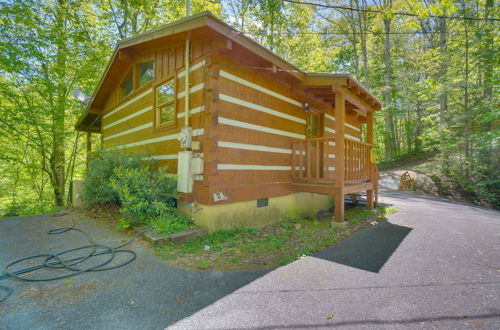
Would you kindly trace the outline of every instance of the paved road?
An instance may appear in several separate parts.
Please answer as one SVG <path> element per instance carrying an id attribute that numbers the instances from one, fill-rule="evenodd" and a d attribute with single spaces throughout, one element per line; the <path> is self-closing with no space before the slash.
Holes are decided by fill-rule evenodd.
<path id="1" fill-rule="evenodd" d="M 305 258 L 271 272 L 241 288 L 195 314 L 175 324 L 172 329 L 299 329 L 337 328 L 346 329 L 468 329 L 473 328 L 500 329 L 500 213 L 484 209 L 397 192 L 383 191 L 381 201 L 392 205 L 400 211 L 390 217 L 390 221 L 364 231 L 314 256 Z"/>
<path id="2" fill-rule="evenodd" d="M 86 273 L 76 277 L 71 281 L 64 280 L 39 283 L 22 282 L 11 279 L 0 281 L 0 285 L 7 285 L 13 288 L 12 296 L 0 304 L 0 329 L 107 329 L 161 329 L 191 315 L 265 274 L 268 270 L 240 272 L 211 272 L 184 270 L 170 266 L 152 255 L 152 250 L 140 239 L 127 247 L 137 253 L 137 260 L 122 268 L 103 272 Z M 88 244 L 81 234 L 74 232 L 52 236 L 47 234 L 47 230 L 69 225 L 72 221 L 67 217 L 36 216 L 20 219 L 0 220 L 0 269 L 15 259 L 42 253 L 63 251 L 68 248 Z M 76 227 L 87 231 L 97 242 L 113 246 L 119 245 L 127 237 L 113 229 L 112 225 L 88 218 L 76 218 Z"/>
<path id="3" fill-rule="evenodd" d="M 320 328 L 383 329 L 419 328 L 458 329 L 478 328 L 500 329 L 500 213 L 493 211 L 408 194 L 385 191 L 380 201 L 394 205 L 399 211 L 386 222 L 359 233 L 326 250 L 278 269 L 243 272 L 209 272 L 181 270 L 160 262 L 142 242 L 138 241 L 130 246 L 139 256 L 135 262 L 121 269 L 81 275 L 72 282 L 27 283 L 11 280 L 0 282 L 14 287 L 13 296 L 0 305 L 0 329 L 38 328 L 43 329 L 158 329 L 165 327 L 180 329 L 314 329 Z M 51 237 L 48 242 L 47 230 L 68 223 L 68 218 L 36 217 L 0 221 L 0 265 L 27 255 L 49 251 L 57 251 L 85 241 L 74 233 L 61 238 Z M 77 219 L 77 226 L 90 232 L 97 241 L 114 245 L 125 238 L 110 227 L 91 219 Z"/>

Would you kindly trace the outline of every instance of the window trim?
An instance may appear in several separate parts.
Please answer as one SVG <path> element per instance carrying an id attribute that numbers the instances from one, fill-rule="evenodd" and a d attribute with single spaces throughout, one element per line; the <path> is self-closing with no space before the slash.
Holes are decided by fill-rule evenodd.
<path id="1" fill-rule="evenodd" d="M 154 120 L 155 128 L 160 129 L 173 127 L 177 126 L 177 100 L 178 90 L 177 77 L 175 74 L 168 77 L 155 85 L 153 93 L 154 101 Z M 172 101 L 161 104 L 157 104 L 157 89 L 161 86 L 173 80 L 174 82 L 174 98 Z M 174 104 L 174 117 L 172 121 L 164 123 L 160 123 L 160 116 L 159 111 L 161 106 L 169 105 L 170 104 Z"/>
<path id="2" fill-rule="evenodd" d="M 129 68 L 124 75 L 120 81 L 119 86 L 118 84 L 119 96 L 119 102 L 123 102 L 123 101 L 128 99 L 132 97 L 136 91 L 134 87 L 135 87 L 135 83 L 134 72 L 133 68 Z M 131 75 L 132 79 L 132 88 L 131 92 L 127 95 L 126 96 L 122 96 L 122 92 L 123 90 L 122 86 L 129 75 Z"/>
<path id="3" fill-rule="evenodd" d="M 148 60 L 141 61 L 137 63 L 134 65 L 135 69 L 135 73 L 134 74 L 135 78 L 134 85 L 134 92 L 139 92 L 153 85 L 156 80 L 156 61 L 153 59 L 146 59 Z M 140 76 L 139 78 L 140 72 L 140 65 L 145 63 L 149 63 L 152 62 L 153 64 L 153 79 L 142 86 L 139 86 Z"/>

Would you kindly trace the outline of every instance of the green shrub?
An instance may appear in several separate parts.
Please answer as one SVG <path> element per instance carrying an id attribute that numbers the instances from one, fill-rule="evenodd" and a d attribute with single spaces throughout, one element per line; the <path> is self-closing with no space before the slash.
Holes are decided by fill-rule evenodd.
<path id="1" fill-rule="evenodd" d="M 90 207 L 101 206 L 107 204 L 120 204 L 119 196 L 110 184 L 112 178 L 114 177 L 115 169 L 122 168 L 132 169 L 146 166 L 152 169 L 156 165 L 154 161 L 145 161 L 140 155 L 128 153 L 123 151 L 104 149 L 98 151 L 94 154 L 89 166 L 88 172 L 86 173 L 82 189 L 82 201 L 86 207 Z"/>
<path id="2" fill-rule="evenodd" d="M 179 212 L 176 207 L 177 191 L 177 181 L 176 177 L 169 175 L 164 167 L 159 167 L 156 160 L 145 159 L 142 155 L 127 153 L 123 151 L 101 150 L 96 153 L 91 163 L 83 185 L 83 191 L 82 196 L 85 206 L 90 207 L 113 203 L 120 206 L 120 212 L 123 216 L 119 221 L 119 228 L 128 228 L 135 224 L 147 225 L 164 234 L 170 234 L 189 227 L 190 219 Z"/>
<path id="3" fill-rule="evenodd" d="M 114 175 L 110 180 L 110 185 L 117 194 L 121 205 L 120 211 L 125 218 L 122 221 L 122 225 L 137 223 L 147 224 L 162 233 L 168 234 L 185 229 L 189 226 L 189 218 L 180 214 L 176 208 L 177 188 L 177 182 L 176 178 L 168 174 L 165 168 L 160 168 L 157 170 L 153 170 L 143 167 L 138 168 L 118 168 L 114 170 Z"/>

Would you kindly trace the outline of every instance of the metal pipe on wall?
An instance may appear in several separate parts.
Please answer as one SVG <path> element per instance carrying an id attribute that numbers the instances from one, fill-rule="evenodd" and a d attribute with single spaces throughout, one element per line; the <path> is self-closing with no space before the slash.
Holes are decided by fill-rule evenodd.
<path id="1" fill-rule="evenodd" d="M 189 57 L 190 53 L 190 33 L 188 33 L 186 38 L 185 51 L 185 110 L 185 114 L 184 119 L 185 127 L 189 126 L 189 81 L 190 59 Z M 192 1 L 188 0 L 186 2 L 186 16 L 190 16 L 191 14 L 191 2 Z"/>
<path id="2" fill-rule="evenodd" d="M 185 111 L 184 122 L 186 127 L 189 126 L 189 82 L 190 58 L 189 59 L 190 51 L 190 36 L 188 33 L 185 46 L 185 101 L 185 106 L 184 113 Z"/>

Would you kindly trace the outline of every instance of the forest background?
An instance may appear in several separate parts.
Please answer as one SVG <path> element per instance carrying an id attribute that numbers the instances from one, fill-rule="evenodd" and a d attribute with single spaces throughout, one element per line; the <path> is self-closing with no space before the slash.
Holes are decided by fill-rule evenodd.
<path id="1" fill-rule="evenodd" d="M 376 116 L 376 146 L 380 166 L 387 167 L 410 160 L 433 159 L 430 176 L 443 195 L 452 194 L 464 200 L 500 209 L 500 109 L 498 97 L 499 31 L 499 5 L 493 0 L 309 0 L 191 0 L 192 13 L 208 10 L 288 61 L 305 71 L 350 73 L 384 103 L 384 108 Z M 0 213 L 32 214 L 46 212 L 67 203 L 69 182 L 85 174 L 86 135 L 73 129 L 85 106 L 71 95 L 74 88 L 92 94 L 116 43 L 120 40 L 186 16 L 186 0 L 34 0 L 16 1 L 2 0 L 0 4 Z M 100 138 L 94 133 L 94 145 Z"/>

